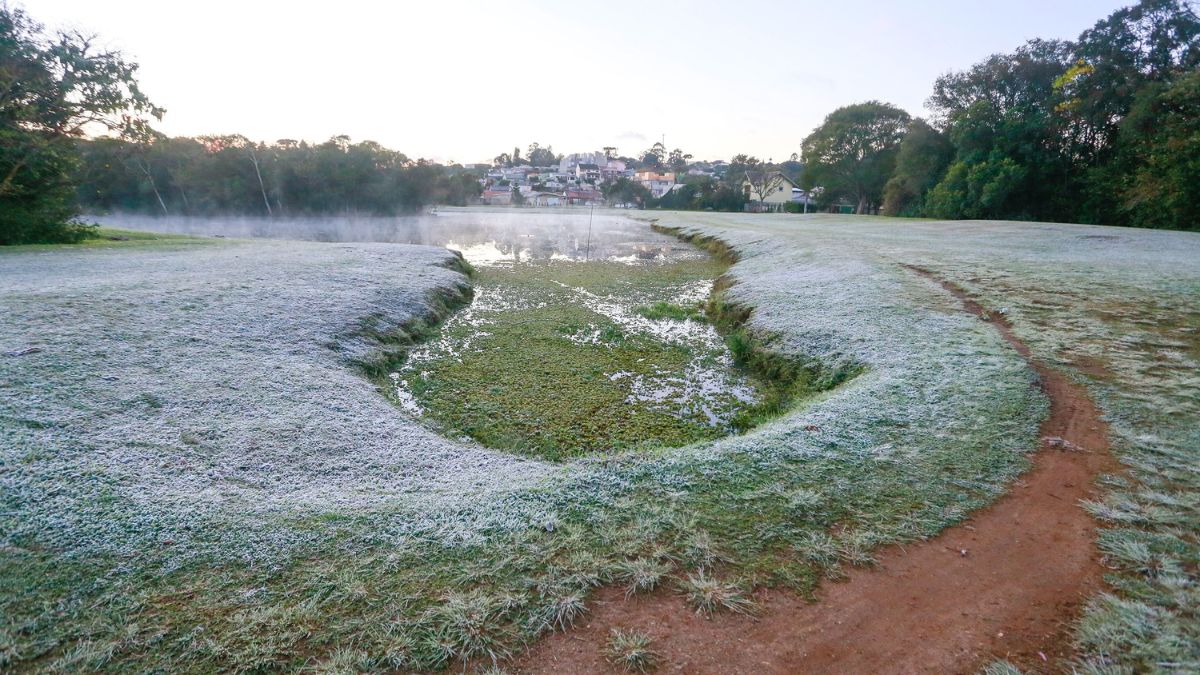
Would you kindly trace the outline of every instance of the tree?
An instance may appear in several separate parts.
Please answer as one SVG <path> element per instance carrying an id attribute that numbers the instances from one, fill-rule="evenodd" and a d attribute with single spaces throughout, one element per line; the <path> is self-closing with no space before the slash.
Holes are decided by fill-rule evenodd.
<path id="1" fill-rule="evenodd" d="M 0 4 L 0 244 L 77 240 L 88 231 L 76 220 L 74 172 L 80 160 L 75 141 L 90 129 L 104 130 L 135 139 L 149 134 L 148 117 L 160 119 L 163 112 L 139 90 L 135 77 L 137 65 L 126 61 L 119 52 L 97 49 L 92 37 L 70 31 L 45 36 L 43 27 L 30 19 L 21 9 Z"/>
<path id="2" fill-rule="evenodd" d="M 1187 0 L 1141 0 L 1138 4 L 1118 10 L 1081 35 L 1074 50 L 1076 65 L 1058 84 L 1065 94 L 1063 107 L 1079 124 L 1088 149 L 1098 153 L 1114 146 L 1121 121 L 1131 110 L 1140 88 L 1148 84 L 1165 82 L 1180 74 L 1200 68 L 1200 18 Z"/>
<path id="3" fill-rule="evenodd" d="M 642 154 L 641 162 L 644 167 L 651 168 L 660 169 L 663 165 L 666 155 L 665 148 L 661 142 L 657 142 Z"/>
<path id="4" fill-rule="evenodd" d="M 529 145 L 528 152 L 528 160 L 529 164 L 536 167 L 557 165 L 559 159 L 550 145 L 543 148 L 536 142 Z"/>
<path id="5" fill-rule="evenodd" d="M 677 172 L 682 172 L 686 171 L 690 162 L 693 158 L 693 155 L 683 152 L 680 148 L 675 148 L 669 154 L 667 163 L 671 170 Z"/>
<path id="6" fill-rule="evenodd" d="M 604 197 L 610 205 L 625 204 L 635 204 L 641 207 L 651 198 L 650 191 L 640 183 L 623 176 L 602 186 L 601 190 Z"/>
<path id="7" fill-rule="evenodd" d="M 821 184 L 828 195 L 852 197 L 857 203 L 857 214 L 867 213 L 871 205 L 881 202 L 883 189 L 894 168 L 896 155 L 905 130 L 911 118 L 906 112 L 892 105 L 874 101 L 842 107 L 830 114 L 814 132 L 804 139 L 802 146 L 803 156 L 812 179 Z"/>
<path id="8" fill-rule="evenodd" d="M 912 121 L 900 145 L 895 170 L 885 187 L 881 211 L 884 215 L 897 216 L 917 216 L 923 212 L 923 204 L 926 193 L 935 186 L 942 177 L 954 155 L 954 147 L 946 136 L 918 117 Z"/>
<path id="9" fill-rule="evenodd" d="M 939 76 L 928 105 L 955 148 L 954 162 L 946 173 L 946 183 L 930 191 L 930 215 L 946 218 L 991 218 L 1069 220 L 1079 209 L 1083 171 L 1078 167 L 1069 123 L 1059 114 L 1061 98 L 1054 83 L 1072 65 L 1072 44 L 1060 41 L 1031 40 L 1010 54 L 995 54 L 966 71 Z"/>
<path id="10" fill-rule="evenodd" d="M 1157 84 L 1140 91 L 1129 114 L 1122 122 L 1120 129 L 1121 145 L 1115 173 L 1124 178 L 1117 185 L 1120 211 L 1136 226 L 1179 228 L 1200 228 L 1200 71 L 1194 71 L 1169 84 Z"/>

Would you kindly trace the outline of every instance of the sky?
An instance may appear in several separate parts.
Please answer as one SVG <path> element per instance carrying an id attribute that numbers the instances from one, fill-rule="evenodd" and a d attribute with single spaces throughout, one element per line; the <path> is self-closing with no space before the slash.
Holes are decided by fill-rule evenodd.
<path id="1" fill-rule="evenodd" d="M 797 0 L 780 1 L 564 0 L 333 2 L 106 0 L 15 0 L 49 29 L 79 29 L 140 64 L 141 88 L 168 113 L 155 127 L 170 135 L 241 133 L 254 140 L 301 139 L 318 142 L 339 134 L 377 142 L 413 157 L 478 163 L 535 141 L 560 153 L 593 151 L 609 145 L 630 156 L 661 140 L 698 158 L 725 159 L 742 152 L 779 161 L 798 151 L 803 138 L 837 107 L 872 99 L 890 102 L 921 116 L 935 78 L 1037 37 L 1070 39 L 1131 0 Z"/>

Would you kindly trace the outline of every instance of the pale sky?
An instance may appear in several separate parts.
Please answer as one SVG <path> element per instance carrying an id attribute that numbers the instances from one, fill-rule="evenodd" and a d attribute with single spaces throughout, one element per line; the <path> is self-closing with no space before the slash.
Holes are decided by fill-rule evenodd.
<path id="1" fill-rule="evenodd" d="M 1011 50 L 1030 38 L 1072 38 L 1130 0 L 830 0 L 742 1 L 591 0 L 475 2 L 444 0 L 373 2 L 96 0 L 23 0 L 27 13 L 50 28 L 79 28 L 140 62 L 142 88 L 168 113 L 158 128 L 169 135 L 240 133 L 258 141 L 288 138 L 321 141 L 337 134 L 376 141 L 412 156 L 476 163 L 536 141 L 561 153 L 589 151 L 613 144 L 623 154 L 640 153 L 665 134 L 667 148 L 679 147 L 699 158 L 726 159 L 739 152 L 780 160 L 799 150 L 801 140 L 835 107 L 870 99 L 892 102 L 919 116 L 938 74 L 966 68 L 992 53 Z"/>

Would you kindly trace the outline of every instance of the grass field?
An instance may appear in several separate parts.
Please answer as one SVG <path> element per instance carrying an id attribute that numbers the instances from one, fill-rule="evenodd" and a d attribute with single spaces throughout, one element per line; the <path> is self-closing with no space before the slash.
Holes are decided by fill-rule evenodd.
<path id="1" fill-rule="evenodd" d="M 397 412 L 362 369 L 394 357 L 470 294 L 457 257 L 438 249 L 395 245 L 178 240 L 0 251 L 0 543 L 0 670 L 426 669 L 503 659 L 540 634 L 569 627 L 586 609 L 590 591 L 600 584 L 619 583 L 633 592 L 676 586 L 702 610 L 744 609 L 750 587 L 774 583 L 806 592 L 847 565 L 867 564 L 880 544 L 924 539 L 1002 495 L 1034 449 L 1046 402 L 1024 360 L 940 287 L 902 265 L 916 264 L 953 281 L 1006 316 L 1037 356 L 1085 382 L 1112 420 L 1116 448 L 1130 470 L 1107 480 L 1109 499 L 1088 506 L 1109 523 L 1101 543 L 1114 569 L 1115 594 L 1097 598 L 1078 631 L 1083 657 L 1092 668 L 1183 669 L 1196 662 L 1197 487 L 1200 236 L 1027 223 L 943 223 L 829 216 L 667 214 L 658 223 L 726 243 L 739 255 L 723 300 L 751 312 L 745 330 L 756 349 L 805 363 L 835 386 L 747 433 L 671 449 L 607 454 L 551 463 L 445 439 Z"/>

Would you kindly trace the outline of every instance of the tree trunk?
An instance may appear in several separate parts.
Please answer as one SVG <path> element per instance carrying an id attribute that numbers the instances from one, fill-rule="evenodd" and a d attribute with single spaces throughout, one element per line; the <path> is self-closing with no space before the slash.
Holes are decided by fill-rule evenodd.
<path id="1" fill-rule="evenodd" d="M 168 215 L 168 210 L 149 169 L 148 164 L 141 160 L 138 160 L 138 165 L 146 176 L 156 198 L 164 215 Z"/>
<path id="2" fill-rule="evenodd" d="M 867 207 L 867 198 L 865 194 L 860 194 L 859 200 L 856 211 L 856 215 L 864 215 L 866 211 Z"/>
<path id="3" fill-rule="evenodd" d="M 273 216 L 273 212 L 265 189 L 265 185 L 259 168 L 259 164 L 255 153 L 251 150 L 250 154 L 250 158 L 254 167 L 268 216 Z"/>

